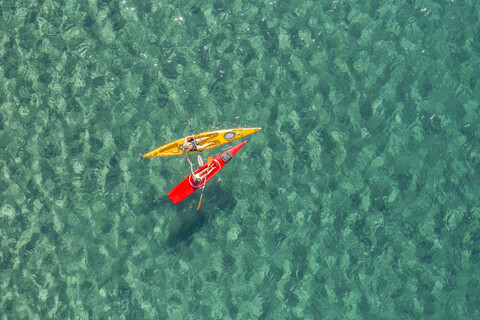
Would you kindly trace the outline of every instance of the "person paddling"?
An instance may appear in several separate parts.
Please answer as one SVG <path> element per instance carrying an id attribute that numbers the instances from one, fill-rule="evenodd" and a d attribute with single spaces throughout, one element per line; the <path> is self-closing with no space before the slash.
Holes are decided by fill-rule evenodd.
<path id="1" fill-rule="evenodd" d="M 195 185 L 198 186 L 199 183 L 206 177 L 207 173 L 207 171 L 213 166 L 213 162 L 210 166 L 208 166 L 199 172 L 198 173 L 194 173 L 193 166 L 192 162 L 187 158 L 188 161 L 190 165 L 192 180 Z"/>
<path id="2" fill-rule="evenodd" d="M 204 145 L 199 144 L 203 142 L 214 136 L 213 134 L 196 140 L 193 135 L 185 137 L 183 145 L 183 149 L 185 156 L 187 156 L 187 152 L 190 151 L 202 151 L 207 147 L 215 144 L 214 142 L 210 142 Z"/>
<path id="3" fill-rule="evenodd" d="M 215 143 L 214 142 L 210 142 L 203 146 L 200 146 L 200 142 L 201 143 L 214 136 L 214 134 L 198 139 L 195 139 L 188 114 L 188 112 L 186 115 L 187 119 L 192 135 L 190 136 L 185 137 L 184 142 L 181 148 L 183 149 L 186 159 L 191 163 L 188 157 L 188 151 L 202 151 L 207 147 L 211 145 L 215 145 Z M 199 164 L 200 167 L 204 166 L 203 165 L 203 160 L 200 154 L 198 154 L 197 160 Z"/>
<path id="4" fill-rule="evenodd" d="M 191 163 L 188 157 L 188 152 L 191 151 L 202 151 L 207 147 L 213 144 L 214 146 L 215 142 L 210 142 L 202 146 L 199 144 L 210 138 L 214 136 L 213 134 L 208 136 L 199 139 L 195 139 L 194 135 L 189 136 L 185 137 L 182 147 L 185 156 L 187 160 Z M 199 166 L 203 166 L 203 160 L 200 155 L 199 153 L 197 159 Z"/>

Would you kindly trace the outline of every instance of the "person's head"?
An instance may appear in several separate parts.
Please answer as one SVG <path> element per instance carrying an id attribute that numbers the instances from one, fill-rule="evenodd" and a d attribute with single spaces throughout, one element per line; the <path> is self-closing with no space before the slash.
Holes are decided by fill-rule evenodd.
<path id="1" fill-rule="evenodd" d="M 193 176 L 193 180 L 196 185 L 198 185 L 201 181 L 201 179 L 195 176 Z"/>
<path id="2" fill-rule="evenodd" d="M 186 142 L 183 146 L 184 150 L 189 151 L 191 151 L 193 148 L 192 144 L 187 142 L 187 144 Z"/>

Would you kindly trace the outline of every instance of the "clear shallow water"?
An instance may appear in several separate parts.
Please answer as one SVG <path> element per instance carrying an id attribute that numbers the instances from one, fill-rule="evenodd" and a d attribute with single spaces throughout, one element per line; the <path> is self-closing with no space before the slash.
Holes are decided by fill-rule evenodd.
<path id="1" fill-rule="evenodd" d="M 450 318 L 479 318 L 480 286 L 477 269 L 480 261 L 479 230 L 480 205 L 479 84 L 479 5 L 473 1 L 369 1 L 361 5 L 353 1 L 180 2 L 179 1 L 91 1 L 3 1 L 0 6 L 0 178 L 0 256 L 1 318 L 222 319 Z M 165 195 L 189 172 L 183 157 L 140 160 L 139 155 L 190 132 L 184 116 L 188 111 L 195 131 L 242 126 L 263 126 L 263 130 L 249 137 L 245 147 L 206 189 L 201 210 L 196 212 L 197 193 L 175 207 Z M 216 154 L 225 148 L 218 148 L 203 156 Z"/>

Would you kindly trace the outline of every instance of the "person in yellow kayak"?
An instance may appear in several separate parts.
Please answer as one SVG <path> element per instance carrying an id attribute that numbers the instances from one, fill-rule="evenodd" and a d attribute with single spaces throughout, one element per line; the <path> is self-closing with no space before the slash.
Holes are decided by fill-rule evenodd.
<path id="1" fill-rule="evenodd" d="M 185 137 L 183 145 L 183 150 L 186 156 L 188 151 L 202 151 L 207 147 L 215 144 L 214 142 L 210 142 L 204 145 L 199 145 L 203 142 L 214 136 L 213 134 L 196 140 L 193 135 Z"/>
<path id="2" fill-rule="evenodd" d="M 214 142 L 210 142 L 202 146 L 199 144 L 205 141 L 214 136 L 213 134 L 202 138 L 196 139 L 195 140 L 194 135 L 193 135 L 185 137 L 184 142 L 182 146 L 183 151 L 187 161 L 191 163 L 188 157 L 188 152 L 191 151 L 202 151 L 207 147 L 215 144 Z M 197 159 L 199 166 L 203 166 L 203 161 L 199 153 Z"/>

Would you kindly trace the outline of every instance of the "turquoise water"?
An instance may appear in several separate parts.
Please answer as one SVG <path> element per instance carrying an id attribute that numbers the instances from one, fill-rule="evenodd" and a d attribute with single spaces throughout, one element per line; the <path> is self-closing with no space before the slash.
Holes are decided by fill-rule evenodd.
<path id="1" fill-rule="evenodd" d="M 0 1 L 0 319 L 480 319 L 480 142 L 479 116 L 480 110 L 480 4 L 476 1 L 381 0 L 363 1 L 79 1 Z M 196 211 L 199 193 L 174 206 L 166 195 L 190 171 L 183 157 L 140 159 L 139 155 L 190 133 L 185 114 L 189 113 L 194 131 L 245 126 L 262 126 L 263 130 L 248 137 L 248 143 L 206 187 L 201 209 Z M 204 152 L 203 157 L 220 153 L 228 146 Z"/>

